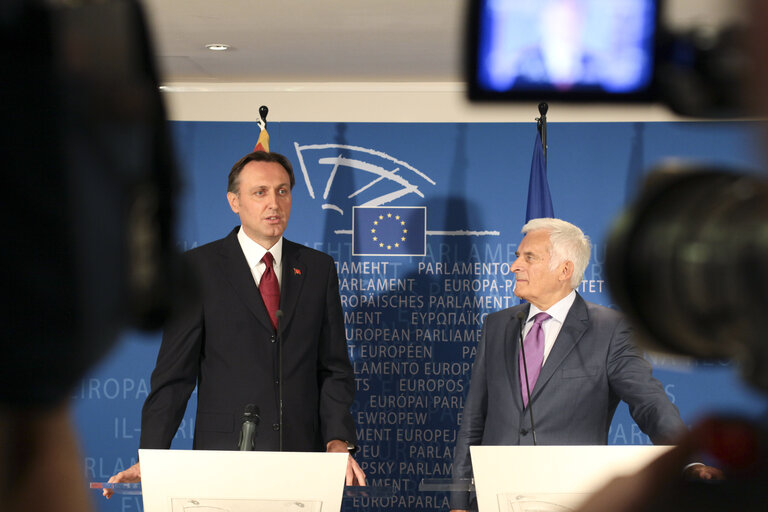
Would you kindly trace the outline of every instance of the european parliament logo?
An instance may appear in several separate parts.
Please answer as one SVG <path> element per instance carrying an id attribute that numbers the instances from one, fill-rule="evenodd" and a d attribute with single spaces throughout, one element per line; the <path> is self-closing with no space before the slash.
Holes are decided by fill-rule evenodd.
<path id="1" fill-rule="evenodd" d="M 352 252 L 354 256 L 424 256 L 426 251 L 426 207 L 370 207 L 354 206 L 353 211 L 353 224 L 352 228 L 353 242 Z"/>
<path id="2" fill-rule="evenodd" d="M 303 177 L 310 199 L 320 203 L 319 208 L 325 212 L 335 212 L 342 221 L 349 218 L 349 209 L 352 208 L 352 230 L 345 227 L 332 230 L 335 235 L 352 235 L 352 256 L 411 256 L 422 257 L 426 255 L 426 236 L 450 237 L 455 236 L 500 236 L 500 231 L 458 229 L 448 230 L 426 230 L 426 207 L 386 206 L 396 201 L 402 203 L 409 200 L 422 203 L 426 200 L 425 193 L 437 184 L 435 180 L 409 163 L 377 149 L 337 143 L 305 144 L 294 143 L 298 164 L 296 175 Z"/>

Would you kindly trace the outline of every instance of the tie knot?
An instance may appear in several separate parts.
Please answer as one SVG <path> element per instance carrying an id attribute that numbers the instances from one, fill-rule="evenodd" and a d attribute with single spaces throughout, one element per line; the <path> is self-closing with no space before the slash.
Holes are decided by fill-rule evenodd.
<path id="1" fill-rule="evenodd" d="M 545 321 L 551 318 L 549 314 L 544 312 L 540 312 L 532 318 L 534 318 L 534 324 L 536 324 L 540 325 Z"/>
<path id="2" fill-rule="evenodd" d="M 263 261 L 268 268 L 272 267 L 273 265 L 273 256 L 268 250 L 264 255 L 261 261 Z"/>

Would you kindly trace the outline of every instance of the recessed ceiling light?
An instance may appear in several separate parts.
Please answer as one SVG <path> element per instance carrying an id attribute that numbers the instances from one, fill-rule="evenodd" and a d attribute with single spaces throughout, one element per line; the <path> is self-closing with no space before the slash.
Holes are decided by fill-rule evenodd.
<path id="1" fill-rule="evenodd" d="M 213 51 L 225 51 L 231 49 L 230 45 L 226 44 L 216 43 L 218 44 L 208 44 L 207 43 L 206 48 Z"/>

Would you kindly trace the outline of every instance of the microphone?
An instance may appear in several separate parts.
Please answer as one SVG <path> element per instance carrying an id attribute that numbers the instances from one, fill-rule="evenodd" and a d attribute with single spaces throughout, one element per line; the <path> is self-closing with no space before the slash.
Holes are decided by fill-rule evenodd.
<path id="1" fill-rule="evenodd" d="M 519 339 L 521 351 L 521 356 L 523 364 L 526 387 L 525 391 L 528 399 L 528 407 L 530 416 L 532 437 L 534 446 L 537 445 L 533 412 L 533 408 L 531 398 L 530 388 L 528 380 L 528 373 L 524 345 L 523 330 L 525 319 L 525 315 L 521 310 L 516 316 L 519 322 Z"/>
<path id="2" fill-rule="evenodd" d="M 279 451 L 283 452 L 283 374 L 282 351 L 282 338 L 280 332 L 280 328 L 283 315 L 282 310 L 277 310 L 275 313 L 277 325 L 276 330 L 276 338 L 278 357 L 278 407 L 279 439 Z"/>
<path id="3" fill-rule="evenodd" d="M 245 408 L 239 441 L 238 444 L 238 450 L 243 451 L 253 451 L 254 449 L 256 432 L 256 427 L 260 420 L 259 409 L 253 404 L 247 404 Z"/>

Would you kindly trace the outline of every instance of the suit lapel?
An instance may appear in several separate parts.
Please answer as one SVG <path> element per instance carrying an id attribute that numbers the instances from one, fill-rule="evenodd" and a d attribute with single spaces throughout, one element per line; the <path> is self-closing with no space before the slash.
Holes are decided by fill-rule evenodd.
<path id="1" fill-rule="evenodd" d="M 577 294 L 574 302 L 566 317 L 565 321 L 551 350 L 542 368 L 541 372 L 532 392 L 532 398 L 535 398 L 541 391 L 548 381 L 561 366 L 566 358 L 581 339 L 588 328 L 588 313 L 584 300 Z"/>
<path id="2" fill-rule="evenodd" d="M 519 311 L 523 311 L 524 319 L 528 316 L 530 305 L 527 304 L 522 308 L 516 311 L 510 318 L 505 329 L 504 338 L 505 342 L 505 353 L 507 361 L 506 365 L 509 379 L 514 401 L 517 407 L 521 410 L 523 409 L 521 384 L 520 383 L 519 361 L 520 345 L 520 322 L 516 316 Z"/>
<path id="3" fill-rule="evenodd" d="M 301 258 L 302 246 L 284 239 L 283 242 L 283 255 L 281 289 L 281 309 L 283 313 L 280 329 L 282 333 L 294 314 L 300 293 L 308 271 L 307 267 L 302 263 Z"/>
<path id="4" fill-rule="evenodd" d="M 246 306 L 268 330 L 272 332 L 273 328 L 257 286 L 237 238 L 238 228 L 235 228 L 223 241 L 219 253 L 218 266 L 227 281 Z"/>

